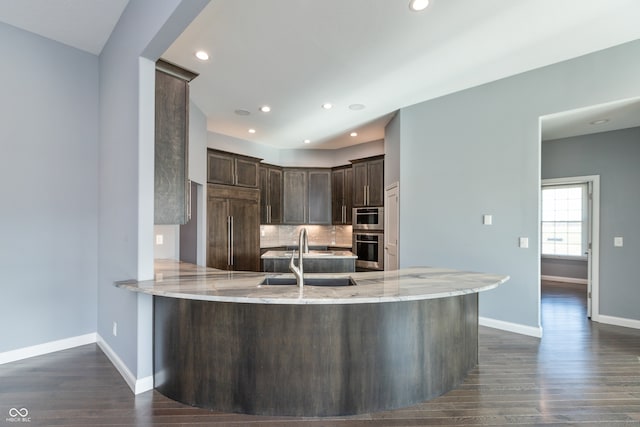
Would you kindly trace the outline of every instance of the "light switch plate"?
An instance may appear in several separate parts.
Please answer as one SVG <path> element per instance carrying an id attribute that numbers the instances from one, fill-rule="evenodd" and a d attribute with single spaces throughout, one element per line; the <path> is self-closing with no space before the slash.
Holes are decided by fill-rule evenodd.
<path id="1" fill-rule="evenodd" d="M 614 247 L 623 247 L 623 237 L 614 237 Z"/>
<path id="2" fill-rule="evenodd" d="M 519 240 L 519 247 L 522 248 L 528 248 L 529 246 L 529 242 L 528 237 L 520 237 Z"/>
<path id="3" fill-rule="evenodd" d="M 156 245 L 163 245 L 163 235 L 161 234 L 157 234 L 156 237 Z"/>
<path id="4" fill-rule="evenodd" d="M 483 216 L 483 225 L 492 225 L 492 215 L 486 214 L 484 215 Z"/>

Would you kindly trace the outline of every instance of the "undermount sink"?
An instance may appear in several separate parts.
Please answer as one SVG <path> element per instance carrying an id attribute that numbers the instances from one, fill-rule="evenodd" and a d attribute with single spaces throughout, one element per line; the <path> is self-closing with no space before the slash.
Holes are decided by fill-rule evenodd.
<path id="1" fill-rule="evenodd" d="M 357 284 L 349 277 L 342 278 L 304 278 L 304 286 L 328 286 L 333 287 L 354 286 Z M 267 277 L 260 285 L 292 285 L 296 286 L 297 284 L 296 278 L 273 278 Z"/>
<path id="2" fill-rule="evenodd" d="M 334 251 L 322 250 L 312 250 L 307 253 L 303 254 L 303 256 L 312 256 L 316 257 L 321 256 L 330 256 L 334 254 Z M 294 253 L 290 251 L 288 251 L 283 253 L 283 256 L 287 257 L 291 257 Z M 297 252 L 295 254 L 297 257 Z"/>

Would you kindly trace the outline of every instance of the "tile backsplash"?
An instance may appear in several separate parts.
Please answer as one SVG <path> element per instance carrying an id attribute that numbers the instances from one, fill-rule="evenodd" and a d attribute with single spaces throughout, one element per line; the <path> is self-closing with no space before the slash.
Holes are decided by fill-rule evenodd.
<path id="1" fill-rule="evenodd" d="M 298 245 L 299 230 L 303 227 L 307 229 L 309 244 L 311 246 L 327 246 L 348 247 L 352 247 L 352 225 L 343 226 L 303 225 L 296 226 L 286 225 L 260 225 L 260 244 L 261 248 L 294 245 Z"/>

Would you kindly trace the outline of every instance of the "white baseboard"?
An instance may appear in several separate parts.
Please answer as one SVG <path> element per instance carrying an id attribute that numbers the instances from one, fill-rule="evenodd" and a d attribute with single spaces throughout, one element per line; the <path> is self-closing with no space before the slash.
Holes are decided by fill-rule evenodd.
<path id="1" fill-rule="evenodd" d="M 596 319 L 595 316 L 592 320 L 602 323 L 618 326 L 627 327 L 629 328 L 640 329 L 640 320 L 630 319 L 604 315 L 598 315 Z"/>
<path id="2" fill-rule="evenodd" d="M 569 277 L 559 276 L 541 275 L 541 280 L 551 281 L 556 282 L 570 283 L 577 284 L 582 284 L 587 285 L 588 283 L 587 279 L 577 278 L 573 278 Z"/>
<path id="3" fill-rule="evenodd" d="M 541 327 L 534 327 L 513 323 L 489 318 L 483 317 L 479 317 L 479 325 L 511 332 L 534 337 L 541 338 L 543 332 Z"/>
<path id="4" fill-rule="evenodd" d="M 104 353 L 121 375 L 134 394 L 139 394 L 153 389 L 153 376 L 149 376 L 139 379 L 137 379 L 134 375 L 120 358 L 99 334 L 97 336 L 97 343 Z"/>
<path id="5" fill-rule="evenodd" d="M 68 349 L 71 348 L 89 344 L 96 342 L 97 334 L 95 333 L 91 333 L 83 335 L 72 337 L 18 349 L 0 353 L 0 365 L 37 356 Z"/>

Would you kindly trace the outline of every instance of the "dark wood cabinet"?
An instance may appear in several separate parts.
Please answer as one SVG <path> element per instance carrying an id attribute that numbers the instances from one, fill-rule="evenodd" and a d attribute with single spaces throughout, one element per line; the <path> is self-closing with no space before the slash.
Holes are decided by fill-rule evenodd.
<path id="1" fill-rule="evenodd" d="M 208 149 L 208 182 L 212 184 L 220 184 L 254 188 L 258 188 L 259 182 L 259 171 L 260 159 L 212 149 Z"/>
<path id="2" fill-rule="evenodd" d="M 208 237 L 207 266 L 225 270 L 248 271 L 260 271 L 260 238 L 259 203 L 260 197 L 258 189 L 242 188 L 231 186 L 209 184 L 207 196 Z"/>
<path id="3" fill-rule="evenodd" d="M 370 206 L 384 206 L 384 156 L 376 156 L 371 158 L 356 160 L 352 161 L 353 165 L 353 207 Z"/>
<path id="4" fill-rule="evenodd" d="M 154 181 L 154 224 L 186 224 L 189 219 L 189 201 L 188 158 L 189 108 L 189 82 L 198 75 L 168 62 L 160 60 L 156 63 L 155 99 L 155 149 L 154 160 L 155 164 Z"/>
<path id="5" fill-rule="evenodd" d="M 285 168 L 283 174 L 283 224 L 306 224 L 327 225 L 331 224 L 331 169 L 289 169 Z"/>
<path id="6" fill-rule="evenodd" d="M 308 216 L 307 211 L 308 187 L 306 170 L 300 169 L 284 169 L 283 174 L 283 223 L 288 224 L 304 224 Z"/>
<path id="7" fill-rule="evenodd" d="M 332 223 L 336 225 L 346 225 L 352 223 L 353 191 L 353 170 L 351 166 L 344 166 L 332 169 Z"/>
<path id="8" fill-rule="evenodd" d="M 283 175 L 282 168 L 276 166 L 262 164 L 259 169 L 259 181 L 261 198 L 260 199 L 260 224 L 281 224 L 283 219 L 282 212 L 282 201 Z"/>
<path id="9" fill-rule="evenodd" d="M 308 170 L 308 181 L 309 185 L 308 192 L 308 223 L 316 225 L 331 225 L 331 170 Z"/>

